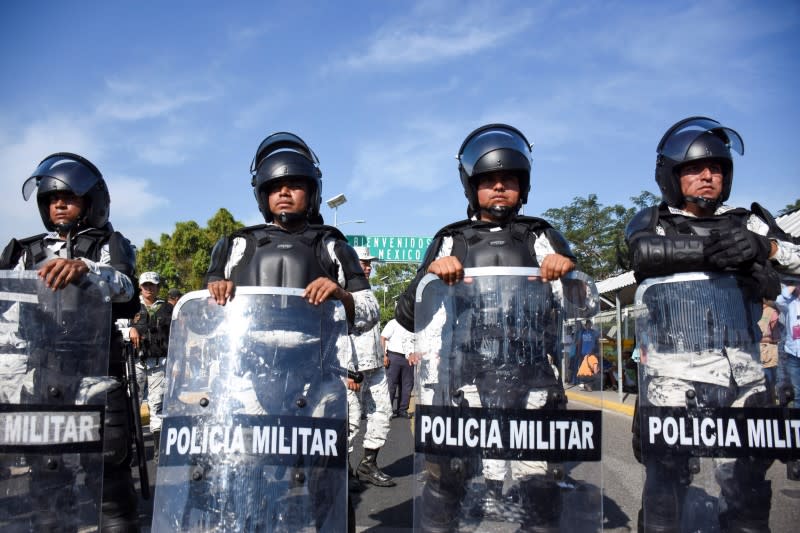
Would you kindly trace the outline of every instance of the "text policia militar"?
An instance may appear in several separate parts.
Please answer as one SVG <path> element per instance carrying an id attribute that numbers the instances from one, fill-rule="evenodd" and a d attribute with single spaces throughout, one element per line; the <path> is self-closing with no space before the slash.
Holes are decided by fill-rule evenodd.
<path id="1" fill-rule="evenodd" d="M 558 460 L 599 461 L 601 457 L 601 411 L 562 410 L 558 409 L 499 409 L 418 405 L 415 423 L 415 450 L 420 453 L 451 455 L 480 455 L 487 458 L 517 460 Z"/>
<path id="2" fill-rule="evenodd" d="M 344 464 L 345 452 L 345 420 L 273 415 L 233 415 L 230 420 L 223 421 L 204 416 L 169 417 L 164 420 L 162 430 L 160 463 L 170 466 L 193 464 L 199 456 L 251 456 L 267 464 L 294 464 L 299 457 L 322 458 L 329 462 Z"/>
<path id="3" fill-rule="evenodd" d="M 47 453 L 87 453 L 102 452 L 102 441 L 104 414 L 102 406 L 90 406 L 12 405 L 0 405 L 0 452 L 20 452 L 37 451 Z"/>
<path id="4" fill-rule="evenodd" d="M 777 408 L 692 408 L 640 406 L 639 414 L 642 431 L 643 452 L 661 454 L 668 452 L 708 457 L 742 457 L 749 456 L 788 460 L 800 459 L 800 409 Z"/>

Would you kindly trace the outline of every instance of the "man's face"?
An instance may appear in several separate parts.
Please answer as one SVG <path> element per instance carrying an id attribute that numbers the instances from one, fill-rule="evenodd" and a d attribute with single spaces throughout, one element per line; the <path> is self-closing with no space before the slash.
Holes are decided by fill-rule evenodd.
<path id="1" fill-rule="evenodd" d="M 156 284 L 150 282 L 146 282 L 140 285 L 140 289 L 143 297 L 148 303 L 154 302 L 158 293 L 159 286 Z"/>
<path id="2" fill-rule="evenodd" d="M 306 213 L 307 207 L 307 188 L 306 181 L 301 178 L 286 178 L 274 182 L 270 188 L 268 196 L 269 209 L 272 214 L 277 216 L 281 213 L 298 214 Z"/>
<path id="3" fill-rule="evenodd" d="M 50 221 L 56 225 L 70 225 L 79 219 L 84 207 L 84 199 L 68 191 L 60 191 L 49 194 L 49 213 Z"/>
<path id="4" fill-rule="evenodd" d="M 483 209 L 489 209 L 493 207 L 503 207 L 516 208 L 520 200 L 520 193 L 519 180 L 516 175 L 502 171 L 498 171 L 479 176 L 477 187 L 477 197 L 479 206 Z"/>
<path id="5" fill-rule="evenodd" d="M 367 278 L 369 278 L 371 273 L 371 261 L 359 260 L 361 266 L 364 273 Z"/>
<path id="6" fill-rule="evenodd" d="M 699 197 L 710 200 L 715 200 L 719 198 L 722 192 L 723 184 L 723 170 L 721 164 L 713 160 L 702 160 L 684 164 L 679 170 L 681 190 L 684 197 L 688 196 Z"/>

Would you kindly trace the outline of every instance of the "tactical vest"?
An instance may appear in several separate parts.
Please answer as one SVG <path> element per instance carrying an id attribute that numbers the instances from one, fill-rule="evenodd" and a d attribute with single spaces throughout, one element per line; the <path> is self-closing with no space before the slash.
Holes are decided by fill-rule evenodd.
<path id="1" fill-rule="evenodd" d="M 263 225 L 242 229 L 231 237 L 242 237 L 246 239 L 246 246 L 243 258 L 232 270 L 229 278 L 238 286 L 265 286 L 299 288 L 305 288 L 310 282 L 319 277 L 325 277 L 337 281 L 338 268 L 325 249 L 324 241 L 326 237 L 337 237 L 326 226 L 318 227 L 307 226 L 302 232 L 290 233 L 275 225 Z"/>
<path id="2" fill-rule="evenodd" d="M 707 237 L 715 230 L 727 230 L 733 227 L 740 227 L 747 230 L 747 221 L 750 215 L 748 210 L 741 208 L 733 209 L 722 214 L 709 217 L 693 217 L 680 214 L 672 214 L 667 208 L 658 210 L 657 223 L 664 229 L 666 236 L 691 235 L 702 237 Z"/>
<path id="3" fill-rule="evenodd" d="M 140 310 L 134 318 L 131 325 L 137 328 L 144 342 L 145 347 L 144 352 L 145 357 L 165 357 L 167 353 L 170 327 L 171 323 L 172 305 L 162 300 L 158 300 L 148 309 L 146 305 L 141 304 Z"/>
<path id="4" fill-rule="evenodd" d="M 512 267 L 539 267 L 534 247 L 536 237 L 549 229 L 548 234 L 558 235 L 546 221 L 532 217 L 517 217 L 513 223 L 502 226 L 493 223 L 467 220 L 446 226 L 439 234 L 453 237 L 453 248 L 451 255 L 458 257 L 464 268 L 497 266 Z M 551 242 L 556 252 L 572 257 L 567 243 Z"/>

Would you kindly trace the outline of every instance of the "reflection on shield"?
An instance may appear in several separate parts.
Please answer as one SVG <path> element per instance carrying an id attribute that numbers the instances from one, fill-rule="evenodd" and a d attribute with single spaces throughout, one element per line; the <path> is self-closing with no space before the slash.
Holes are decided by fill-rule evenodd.
<path id="1" fill-rule="evenodd" d="M 300 531 L 344 527 L 346 504 L 346 403 L 336 342 L 346 338 L 347 328 L 343 307 L 330 301 L 316 308 L 307 303 L 296 289 L 239 287 L 235 299 L 222 308 L 208 298 L 206 290 L 185 296 L 172 321 L 167 370 L 172 379 L 165 401 L 153 526 L 155 531 Z"/>
<path id="2" fill-rule="evenodd" d="M 62 290 L 53 291 L 44 286 L 35 272 L 4 272 L 0 273 L 0 299 L 3 311 L 0 321 L 0 527 L 3 531 L 92 530 L 100 524 L 103 469 L 103 429 L 106 397 L 109 347 L 111 331 L 111 305 L 107 286 L 93 282 L 91 275 L 79 286 L 71 285 Z"/>
<path id="3" fill-rule="evenodd" d="M 449 287 L 433 276 L 424 279 L 418 290 L 416 309 L 416 350 L 422 357 L 415 384 L 419 399 L 415 419 L 415 466 L 417 483 L 414 510 L 415 528 L 472 531 L 503 531 L 517 528 L 557 528 L 586 531 L 597 530 L 602 526 L 600 468 L 601 434 L 600 411 L 566 410 L 566 398 L 557 369 L 565 323 L 594 316 L 598 304 L 594 285 L 581 273 L 573 273 L 562 282 L 543 283 L 536 268 L 482 268 L 466 270 L 464 282 Z"/>

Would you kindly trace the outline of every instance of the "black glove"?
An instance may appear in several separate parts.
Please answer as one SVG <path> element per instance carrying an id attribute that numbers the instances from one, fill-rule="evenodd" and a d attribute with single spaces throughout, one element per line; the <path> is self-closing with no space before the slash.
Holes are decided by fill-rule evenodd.
<path id="1" fill-rule="evenodd" d="M 723 231 L 713 231 L 707 239 L 704 249 L 704 254 L 710 264 L 719 269 L 731 267 L 737 268 L 755 263 L 764 263 L 768 260 L 771 249 L 771 243 L 768 238 L 743 228 L 734 228 Z"/>
<path id="2" fill-rule="evenodd" d="M 774 300 L 781 292 L 781 283 L 779 274 L 772 266 L 769 262 L 763 264 L 759 263 L 754 263 L 751 268 L 751 274 L 757 285 L 763 299 Z"/>

